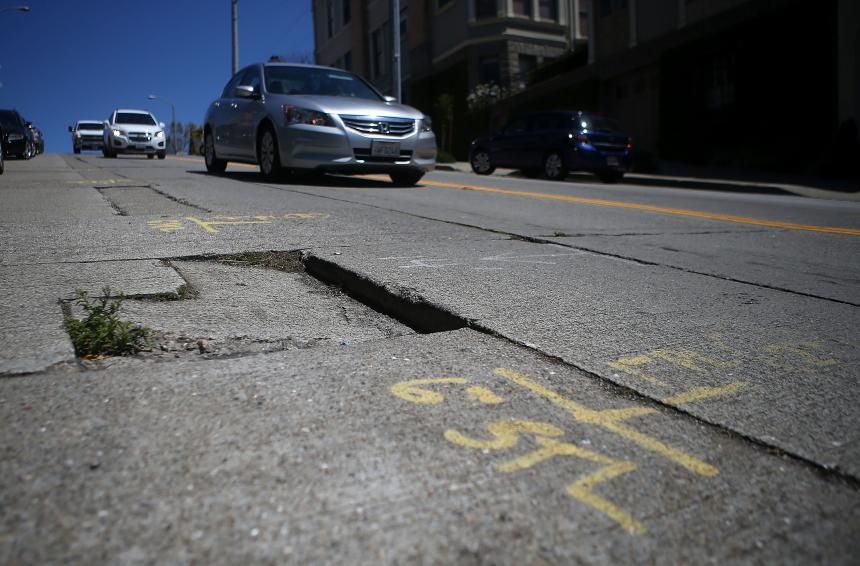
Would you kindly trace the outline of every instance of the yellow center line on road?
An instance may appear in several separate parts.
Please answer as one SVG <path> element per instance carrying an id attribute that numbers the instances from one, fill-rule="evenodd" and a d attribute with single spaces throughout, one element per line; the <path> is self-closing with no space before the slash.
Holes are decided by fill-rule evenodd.
<path id="1" fill-rule="evenodd" d="M 475 185 L 470 185 L 423 179 L 419 184 L 427 186 L 460 190 L 492 193 L 513 196 L 617 208 L 706 219 L 765 227 L 844 235 L 860 236 L 860 229 L 811 225 L 701 211 L 601 199 L 507 189 Z M 173 159 L 201 163 L 200 159 L 177 157 L 169 157 Z M 386 177 L 371 175 L 367 175 L 362 177 L 378 180 L 386 180 Z M 255 165 L 230 162 L 234 165 L 257 169 Z"/>
<path id="2" fill-rule="evenodd" d="M 707 212 L 694 210 L 673 208 L 611 200 L 532 192 L 473 185 L 468 185 L 429 180 L 421 180 L 422 184 L 436 187 L 472 191 L 484 192 L 531 198 L 628 209 L 730 222 L 776 228 L 845 235 L 860 235 L 860 229 L 811 225 Z"/>

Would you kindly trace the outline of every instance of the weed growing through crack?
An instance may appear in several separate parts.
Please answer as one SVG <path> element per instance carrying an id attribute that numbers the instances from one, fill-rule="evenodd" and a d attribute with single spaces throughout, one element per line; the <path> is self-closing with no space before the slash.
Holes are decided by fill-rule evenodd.
<path id="1" fill-rule="evenodd" d="M 158 293 L 150 296 L 140 297 L 130 297 L 142 300 L 146 300 L 158 302 L 186 300 L 196 298 L 199 294 L 196 290 L 189 285 L 183 284 L 174 291 Z"/>
<path id="2" fill-rule="evenodd" d="M 86 291 L 79 289 L 75 289 L 76 303 L 86 314 L 85 319 L 79 320 L 71 316 L 65 316 L 64 325 L 72 341 L 76 353 L 79 357 L 92 358 L 102 356 L 132 354 L 146 347 L 149 331 L 147 327 L 136 325 L 131 322 L 120 320 L 117 313 L 125 297 L 121 294 L 115 298 L 111 298 L 111 288 L 103 287 L 101 298 L 90 300 Z"/>

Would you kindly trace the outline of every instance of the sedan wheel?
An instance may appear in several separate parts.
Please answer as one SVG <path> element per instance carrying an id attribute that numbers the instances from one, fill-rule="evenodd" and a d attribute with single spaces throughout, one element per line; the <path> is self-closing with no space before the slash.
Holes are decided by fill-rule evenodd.
<path id="1" fill-rule="evenodd" d="M 479 150 L 474 152 L 471 158 L 471 165 L 472 169 L 476 174 L 483 175 L 490 175 L 495 169 L 491 162 L 489 154 L 484 150 Z"/>
<path id="2" fill-rule="evenodd" d="M 543 171 L 546 178 L 550 180 L 563 180 L 567 175 L 567 170 L 561 155 L 557 152 L 552 152 L 545 157 Z"/>
<path id="3" fill-rule="evenodd" d="M 278 176 L 281 172 L 277 141 L 274 134 L 271 129 L 267 128 L 263 133 L 260 141 L 259 154 L 259 165 L 261 173 L 268 179 L 272 179 Z"/>
<path id="4" fill-rule="evenodd" d="M 226 170 L 227 162 L 216 157 L 213 137 L 210 131 L 206 130 L 204 137 L 204 155 L 206 168 L 209 173 L 222 173 Z"/>

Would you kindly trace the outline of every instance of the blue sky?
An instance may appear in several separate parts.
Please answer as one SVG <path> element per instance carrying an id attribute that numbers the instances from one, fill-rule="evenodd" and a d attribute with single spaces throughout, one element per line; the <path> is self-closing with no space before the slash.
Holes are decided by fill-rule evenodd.
<path id="1" fill-rule="evenodd" d="M 15 108 L 44 132 L 48 152 L 71 152 L 71 138 L 66 128 L 78 119 L 105 119 L 115 107 L 138 108 L 152 111 L 159 121 L 170 122 L 170 104 L 146 99 L 150 93 L 175 102 L 177 121 L 201 123 L 209 103 L 216 97 L 231 76 L 230 0 L 0 0 L 0 8 L 25 4 L 31 7 L 30 13 L 0 12 L 0 108 Z M 277 54 L 313 56 L 311 0 L 239 0 L 239 67 Z"/>

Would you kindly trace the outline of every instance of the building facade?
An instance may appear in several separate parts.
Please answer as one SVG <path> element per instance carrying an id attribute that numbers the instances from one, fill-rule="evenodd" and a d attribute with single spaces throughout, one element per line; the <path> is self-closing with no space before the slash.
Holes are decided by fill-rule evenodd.
<path id="1" fill-rule="evenodd" d="M 829 159 L 838 133 L 860 117 L 860 3 L 852 0 L 590 0 L 589 60 L 581 67 L 552 78 L 502 102 L 497 109 L 497 121 L 526 109 L 573 106 L 603 112 L 617 118 L 633 135 L 638 153 L 668 160 L 708 165 L 726 165 L 811 174 Z M 799 143 L 799 139 L 816 140 L 813 144 Z"/>
<path id="2" fill-rule="evenodd" d="M 466 97 L 478 84 L 494 84 L 508 91 L 516 91 L 528 87 L 530 73 L 538 67 L 587 44 L 587 27 L 586 0 L 400 0 L 399 24 L 401 43 L 401 91 L 403 101 L 432 114 L 440 96 L 447 95 L 453 97 L 456 115 L 460 118 L 467 112 Z M 316 62 L 348 69 L 366 78 L 385 94 L 393 93 L 391 7 L 391 0 L 313 0 Z"/>

